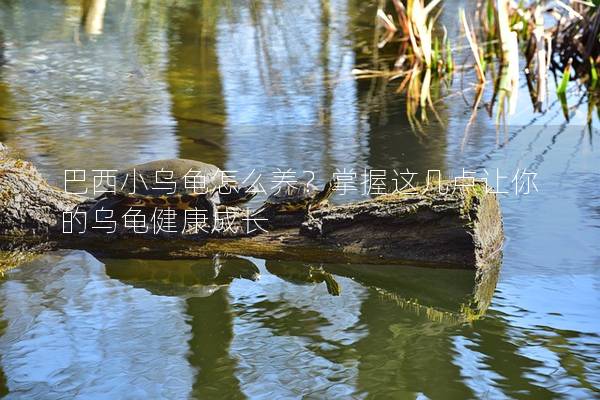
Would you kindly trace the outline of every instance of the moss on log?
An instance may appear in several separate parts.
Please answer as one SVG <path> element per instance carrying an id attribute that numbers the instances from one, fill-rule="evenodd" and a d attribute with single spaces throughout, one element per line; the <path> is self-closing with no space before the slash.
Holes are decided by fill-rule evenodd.
<path id="1" fill-rule="evenodd" d="M 417 188 L 413 193 L 402 192 L 384 195 L 370 200 L 329 207 L 312 213 L 312 218 L 302 222 L 291 228 L 275 229 L 265 233 L 247 234 L 241 211 L 233 217 L 237 231 L 226 235 L 220 234 L 200 235 L 176 234 L 158 236 L 151 234 L 134 234 L 123 228 L 110 235 L 93 233 L 80 234 L 62 234 L 62 213 L 90 202 L 84 198 L 70 194 L 48 184 L 31 163 L 10 156 L 6 150 L 0 150 L 0 236 L 0 248 L 7 250 L 24 245 L 45 243 L 55 248 L 82 248 L 107 256 L 122 256 L 145 258 L 191 258 L 209 256 L 217 253 L 254 256 L 264 258 L 304 260 L 308 262 L 414 263 L 433 266 L 473 268 L 499 258 L 503 239 L 500 209 L 495 195 L 487 190 L 483 181 L 466 182 L 445 180 Z"/>

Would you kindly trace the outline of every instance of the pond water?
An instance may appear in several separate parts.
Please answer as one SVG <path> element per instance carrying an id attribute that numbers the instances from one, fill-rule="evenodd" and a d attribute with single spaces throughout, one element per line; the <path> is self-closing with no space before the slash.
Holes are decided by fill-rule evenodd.
<path id="1" fill-rule="evenodd" d="M 471 114 L 473 71 L 458 74 L 435 103 L 440 122 L 431 114 L 420 132 L 410 128 L 404 96 L 393 93 L 398 84 L 353 79 L 351 70 L 375 65 L 372 25 L 376 5 L 354 0 L 160 2 L 115 0 L 108 3 L 104 13 L 81 28 L 81 4 L 77 1 L 4 0 L 0 6 L 0 140 L 34 162 L 51 182 L 62 184 L 64 169 L 117 169 L 134 163 L 173 157 L 200 159 L 246 176 L 254 170 L 266 174 L 278 168 L 315 171 L 319 182 L 338 169 L 441 170 L 444 175 L 459 176 L 464 169 L 499 180 L 506 238 L 502 266 L 476 285 L 474 272 L 400 266 L 318 265 L 247 258 L 224 258 L 190 261 L 104 259 L 82 251 L 61 251 L 45 254 L 7 273 L 0 283 L 0 392 L 10 398 L 445 398 L 590 398 L 600 396 L 600 158 L 598 129 L 586 126 L 587 103 L 572 109 L 568 124 L 553 93 L 543 114 L 534 114 L 523 80 L 516 113 L 497 131 L 494 119 L 482 108 L 465 134 Z M 535 174 L 536 191 L 515 193 L 513 174 L 524 169 Z M 450 0 L 441 17 L 451 34 L 457 31 L 455 10 L 462 2 Z M 341 296 L 332 296 L 328 291 L 330 279 L 340 284 Z M 335 199 L 338 203 L 362 197 L 359 191 Z M 571 105 L 585 96 L 571 89 Z M 103 2 L 91 0 L 92 10 Z M 468 57 L 456 52 L 458 62 Z M 258 195 L 252 207 L 265 199 Z"/>

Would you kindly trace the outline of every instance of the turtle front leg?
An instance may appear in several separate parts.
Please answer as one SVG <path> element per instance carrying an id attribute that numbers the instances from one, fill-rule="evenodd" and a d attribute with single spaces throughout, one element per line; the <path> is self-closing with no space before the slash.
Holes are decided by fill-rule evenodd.
<path id="1" fill-rule="evenodd" d="M 306 207 L 306 211 L 307 219 L 310 221 L 314 220 L 315 218 L 313 217 L 311 213 L 311 209 L 313 204 L 309 202 Z"/>
<path id="2" fill-rule="evenodd" d="M 212 200 L 208 198 L 203 196 L 199 196 L 194 202 L 190 204 L 190 207 L 202 213 L 202 229 L 205 233 L 209 233 L 214 231 L 217 224 L 218 213 L 216 204 Z"/>
<path id="3" fill-rule="evenodd" d="M 211 232 L 215 232 L 218 228 L 217 224 L 218 222 L 218 208 L 216 204 L 212 201 L 208 200 L 207 210 L 208 214 L 208 220 L 210 224 L 210 230 Z"/>

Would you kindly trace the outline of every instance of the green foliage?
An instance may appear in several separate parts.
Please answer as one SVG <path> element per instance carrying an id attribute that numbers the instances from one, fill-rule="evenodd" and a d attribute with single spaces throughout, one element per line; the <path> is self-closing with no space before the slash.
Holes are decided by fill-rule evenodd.
<path id="1" fill-rule="evenodd" d="M 590 88 L 591 90 L 595 90 L 598 80 L 598 73 L 596 68 L 595 63 L 592 57 L 590 57 Z"/>
<path id="2" fill-rule="evenodd" d="M 452 72 L 454 69 L 454 64 L 452 56 L 452 53 L 450 45 L 450 41 L 446 38 L 446 68 L 447 72 Z"/>
<path id="3" fill-rule="evenodd" d="M 562 78 L 557 88 L 557 95 L 561 96 L 562 95 L 566 95 L 566 92 L 570 77 L 571 64 L 568 64 L 566 68 L 564 69 L 563 73 Z"/>
<path id="4" fill-rule="evenodd" d="M 440 53 L 440 45 L 438 37 L 434 37 L 433 47 L 432 56 L 432 65 L 436 66 L 437 67 L 440 60 L 441 60 Z"/>

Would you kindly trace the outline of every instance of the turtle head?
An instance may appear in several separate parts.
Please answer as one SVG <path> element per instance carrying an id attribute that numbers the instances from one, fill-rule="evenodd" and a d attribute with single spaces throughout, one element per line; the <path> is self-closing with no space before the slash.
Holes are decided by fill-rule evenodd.
<path id="1" fill-rule="evenodd" d="M 327 182 L 324 188 L 324 192 L 325 190 L 328 194 L 328 197 L 331 196 L 336 189 L 338 185 L 338 178 L 336 177 L 333 178 Z"/>
<path id="2" fill-rule="evenodd" d="M 315 203 L 318 204 L 327 200 L 331 197 L 333 193 L 336 189 L 338 184 L 338 180 L 337 177 L 335 177 L 329 181 L 325 184 L 324 189 L 320 192 L 317 195 L 315 199 Z"/>

